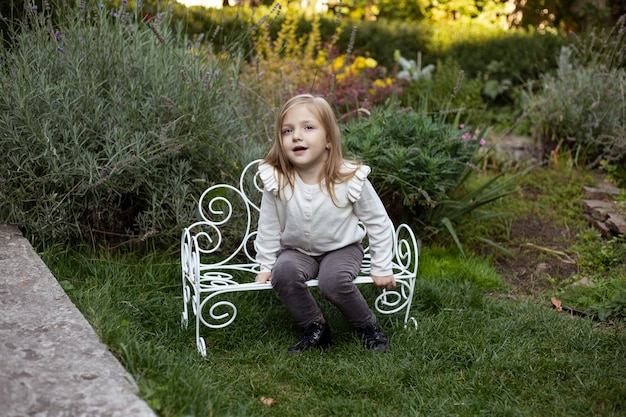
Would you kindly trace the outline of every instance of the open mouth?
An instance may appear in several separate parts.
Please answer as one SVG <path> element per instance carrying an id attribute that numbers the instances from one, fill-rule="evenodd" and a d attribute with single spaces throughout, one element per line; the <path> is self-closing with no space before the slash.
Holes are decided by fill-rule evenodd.
<path id="1" fill-rule="evenodd" d="M 308 149 L 308 148 L 301 146 L 297 146 L 293 148 L 293 152 L 296 153 L 302 153 Z"/>

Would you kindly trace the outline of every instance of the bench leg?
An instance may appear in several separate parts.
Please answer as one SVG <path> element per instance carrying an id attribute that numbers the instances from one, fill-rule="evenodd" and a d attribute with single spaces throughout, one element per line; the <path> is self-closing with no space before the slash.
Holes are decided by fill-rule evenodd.
<path id="1" fill-rule="evenodd" d="M 414 277 L 407 279 L 397 279 L 396 281 L 397 287 L 392 290 L 384 290 L 376 299 L 374 303 L 376 309 L 379 313 L 387 315 L 393 314 L 404 311 L 404 323 L 406 328 L 409 322 L 412 322 L 417 328 L 417 323 L 415 319 L 409 315 L 412 303 L 414 291 L 415 281 Z"/>
<path id="2" fill-rule="evenodd" d="M 198 352 L 205 358 L 207 353 L 206 348 L 206 344 L 205 340 L 200 334 L 201 325 L 200 314 L 196 314 L 196 341 Z"/>
<path id="3" fill-rule="evenodd" d="M 188 328 L 189 315 L 188 308 L 188 304 L 190 300 L 190 288 L 184 281 L 183 284 L 182 290 L 183 296 L 183 310 L 181 314 L 181 327 L 186 328 L 184 329 Z"/>

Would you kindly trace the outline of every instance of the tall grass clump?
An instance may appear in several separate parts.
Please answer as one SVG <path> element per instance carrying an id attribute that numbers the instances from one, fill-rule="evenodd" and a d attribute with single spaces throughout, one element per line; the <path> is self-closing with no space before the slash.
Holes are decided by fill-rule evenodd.
<path id="1" fill-rule="evenodd" d="M 626 89 L 626 15 L 620 18 L 616 26 L 610 30 L 593 31 L 585 36 L 578 37 L 568 46 L 562 48 L 558 60 L 558 72 L 554 75 L 545 75 L 541 81 L 539 92 L 527 91 L 524 96 L 523 108 L 534 127 L 537 136 L 550 147 L 561 146 L 571 150 L 578 160 L 593 168 L 599 166 L 603 161 L 623 166 L 626 162 L 626 143 L 624 139 L 626 132 L 626 101 L 624 93 Z"/>
<path id="2" fill-rule="evenodd" d="M 264 130 L 255 128 L 258 118 L 246 114 L 245 107 L 239 100 L 237 79 L 240 59 L 235 48 L 218 56 L 210 53 L 210 47 L 200 49 L 169 28 L 167 11 L 142 20 L 136 12 L 122 7 L 109 8 L 97 2 L 87 1 L 74 6 L 38 11 L 34 3 L 27 3 L 21 30 L 12 33 L 12 42 L 0 48 L 0 151 L 4 156 L 0 161 L 0 221 L 19 225 L 36 245 L 81 240 L 93 242 L 112 240 L 117 243 L 143 241 L 151 236 L 170 237 L 191 221 L 195 209 L 192 197 L 210 183 L 232 178 L 239 169 L 239 160 L 251 159 L 244 144 L 261 140 Z"/>

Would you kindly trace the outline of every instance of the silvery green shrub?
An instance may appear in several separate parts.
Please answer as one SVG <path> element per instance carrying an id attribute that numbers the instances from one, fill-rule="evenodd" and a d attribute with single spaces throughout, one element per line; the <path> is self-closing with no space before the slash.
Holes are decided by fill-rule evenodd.
<path id="1" fill-rule="evenodd" d="M 603 29 L 599 34 L 594 31 L 587 35 L 576 39 L 570 46 L 562 48 L 558 60 L 558 69 L 556 74 L 545 75 L 542 79 L 538 91 L 527 90 L 523 95 L 523 107 L 538 137 L 545 141 L 552 142 L 552 146 L 561 143 L 571 150 L 590 167 L 596 167 L 603 161 L 622 165 L 626 163 L 626 98 L 624 94 L 626 87 L 626 16 L 622 16 L 614 30 L 607 32 Z"/>
<path id="2" fill-rule="evenodd" d="M 167 13 L 144 20 L 122 7 L 110 9 L 96 2 L 87 2 L 60 10 L 60 15 L 38 10 L 30 3 L 21 30 L 13 34 L 12 44 L 0 48 L 0 173 L 0 222 L 18 224 L 36 245 L 84 240 L 94 243 L 113 240 L 116 244 L 141 241 L 155 235 L 175 243 L 182 227 L 195 219 L 195 197 L 212 182 L 236 179 L 241 160 L 250 159 L 245 142 L 258 140 L 254 126 L 261 115 L 248 115 L 238 103 L 237 80 L 239 58 L 234 48 L 230 57 L 214 56 L 167 29 Z"/>

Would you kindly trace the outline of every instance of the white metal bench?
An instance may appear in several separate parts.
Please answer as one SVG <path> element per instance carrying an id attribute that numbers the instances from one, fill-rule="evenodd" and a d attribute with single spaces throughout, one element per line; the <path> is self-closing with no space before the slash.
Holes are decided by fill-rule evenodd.
<path id="1" fill-rule="evenodd" d="M 256 169 L 260 159 L 247 164 L 241 174 L 238 188 L 227 184 L 216 184 L 206 189 L 199 199 L 198 206 L 201 219 L 183 230 L 181 240 L 181 252 L 183 307 L 181 324 L 186 327 L 189 320 L 189 302 L 194 315 L 197 348 L 202 355 L 206 356 L 206 343 L 200 332 L 204 326 L 214 329 L 226 327 L 234 321 L 238 311 L 236 305 L 221 296 L 233 292 L 256 291 L 272 289 L 270 283 L 263 284 L 255 283 L 254 278 L 259 271 L 259 266 L 255 261 L 253 245 L 255 240 L 262 186 Z M 375 309 L 382 314 L 393 314 L 403 311 L 405 327 L 409 320 L 416 324 L 415 319 L 410 316 L 410 311 L 418 268 L 419 244 L 412 229 L 407 224 L 401 224 L 394 230 L 393 271 L 397 284 L 395 290 L 382 290 L 374 302 Z M 363 245 L 365 254 L 360 273 L 354 282 L 358 284 L 374 283 L 369 275 L 371 261 L 366 240 Z M 309 286 L 317 286 L 319 282 L 315 279 L 307 282 Z"/>

